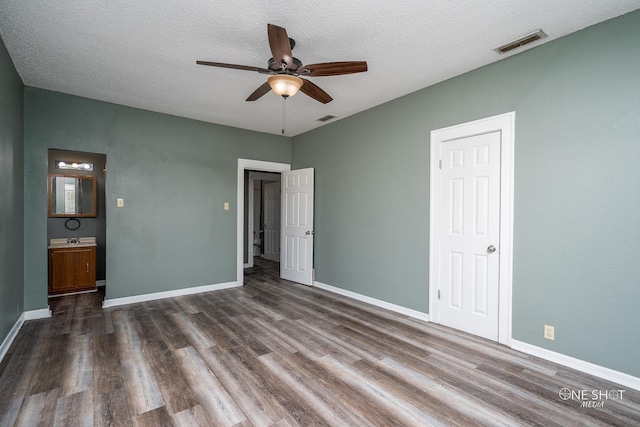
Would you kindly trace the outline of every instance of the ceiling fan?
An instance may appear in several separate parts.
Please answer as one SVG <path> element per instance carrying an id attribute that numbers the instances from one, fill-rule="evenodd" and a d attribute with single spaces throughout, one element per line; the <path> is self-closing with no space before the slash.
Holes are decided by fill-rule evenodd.
<path id="1" fill-rule="evenodd" d="M 332 101 L 331 96 L 315 84 L 308 80 L 299 78 L 300 76 L 309 77 L 332 76 L 364 72 L 367 72 L 367 63 L 363 61 L 332 62 L 303 65 L 300 60 L 292 56 L 292 50 L 295 45 L 295 41 L 289 38 L 285 29 L 275 25 L 267 24 L 269 44 L 273 57 L 269 59 L 267 68 L 231 64 L 206 61 L 197 61 L 197 64 L 218 67 L 251 71 L 270 75 L 266 82 L 255 90 L 245 101 L 255 101 L 272 90 L 277 94 L 285 98 L 295 95 L 298 90 L 310 97 L 324 104 Z"/>

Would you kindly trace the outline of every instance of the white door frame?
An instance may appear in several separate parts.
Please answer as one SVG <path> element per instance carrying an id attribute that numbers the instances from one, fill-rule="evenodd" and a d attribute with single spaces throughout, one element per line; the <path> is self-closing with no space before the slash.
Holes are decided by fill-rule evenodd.
<path id="1" fill-rule="evenodd" d="M 510 345 L 512 333 L 512 284 L 513 244 L 514 145 L 515 123 L 515 112 L 503 114 L 441 129 L 431 131 L 430 140 L 430 233 L 429 256 L 429 283 L 430 319 L 439 324 L 437 306 L 440 271 L 440 241 L 439 234 L 441 193 L 440 188 L 441 175 L 439 166 L 441 146 L 443 142 L 465 136 L 471 136 L 497 131 L 501 132 L 501 144 L 500 237 L 499 250 L 500 256 L 499 279 L 499 330 L 498 343 Z"/>
<path id="2" fill-rule="evenodd" d="M 254 180 L 269 181 L 280 181 L 280 177 L 271 176 L 267 173 L 255 172 L 250 172 L 248 178 L 249 179 L 248 186 L 248 195 L 253 195 L 254 189 Z M 253 267 L 254 247 L 253 243 L 254 237 L 249 231 L 247 236 L 246 236 L 248 248 L 248 262 L 244 264 L 244 268 L 248 268 Z M 249 212 L 248 219 L 248 231 L 253 230 L 255 224 L 254 223 L 253 213 L 255 208 L 254 203 L 254 198 L 250 196 L 248 199 L 247 211 Z"/>
<path id="3" fill-rule="evenodd" d="M 245 170 L 249 170 L 280 173 L 291 170 L 291 165 L 282 163 L 245 159 L 238 158 L 237 198 L 237 285 L 242 287 L 244 276 L 244 183 L 244 178 Z M 252 253 L 252 243 L 248 247 L 250 253 Z M 252 257 L 250 257 L 248 262 L 252 262 Z M 252 222 L 250 214 L 248 219 Z"/>

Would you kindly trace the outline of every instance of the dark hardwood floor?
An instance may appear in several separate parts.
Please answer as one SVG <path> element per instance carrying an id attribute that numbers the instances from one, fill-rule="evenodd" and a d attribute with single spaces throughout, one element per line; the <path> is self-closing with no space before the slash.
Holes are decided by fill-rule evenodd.
<path id="1" fill-rule="evenodd" d="M 190 426 L 406 426 L 429 425 L 490 426 L 540 425 L 547 426 L 640 425 L 640 392 L 629 390 L 596 402 L 603 407 L 581 407 L 581 400 L 562 400 L 560 390 L 624 390 L 624 387 L 517 352 L 503 346 L 450 329 L 409 318 L 318 289 L 279 280 L 273 263 L 257 259 L 256 266 L 246 273 L 244 287 L 105 309 L 101 309 L 101 293 L 62 297 L 50 300 L 54 317 L 26 322 L 0 366 L 0 426 L 163 425 Z"/>

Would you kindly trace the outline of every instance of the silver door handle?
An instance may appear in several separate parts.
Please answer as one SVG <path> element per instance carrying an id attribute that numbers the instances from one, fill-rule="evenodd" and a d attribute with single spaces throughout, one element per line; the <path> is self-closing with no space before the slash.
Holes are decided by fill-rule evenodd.
<path id="1" fill-rule="evenodd" d="M 496 249 L 493 245 L 491 245 L 487 248 L 487 252 L 489 253 L 493 253 L 497 250 Z"/>
<path id="2" fill-rule="evenodd" d="M 314 235 L 314 231 L 306 231 L 305 235 Z"/>

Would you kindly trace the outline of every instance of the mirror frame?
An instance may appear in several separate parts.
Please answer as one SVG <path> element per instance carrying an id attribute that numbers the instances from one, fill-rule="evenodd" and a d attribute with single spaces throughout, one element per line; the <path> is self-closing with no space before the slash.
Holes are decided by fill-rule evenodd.
<path id="1" fill-rule="evenodd" d="M 55 218 L 93 218 L 97 217 L 97 181 L 95 176 L 91 176 L 68 174 L 49 174 L 47 179 L 48 195 L 48 217 Z M 66 213 L 63 214 L 53 213 L 52 179 L 54 177 L 61 177 L 83 179 L 88 179 L 92 180 L 93 192 L 93 213 L 68 214 Z"/>

